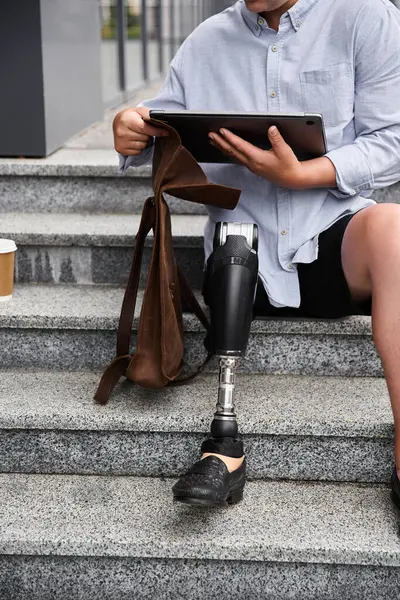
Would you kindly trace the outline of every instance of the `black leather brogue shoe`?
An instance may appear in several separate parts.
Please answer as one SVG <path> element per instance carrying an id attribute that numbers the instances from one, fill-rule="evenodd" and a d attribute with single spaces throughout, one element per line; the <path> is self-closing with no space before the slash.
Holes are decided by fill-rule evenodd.
<path id="1" fill-rule="evenodd" d="M 243 499 L 243 491 L 246 479 L 246 457 L 240 467 L 230 473 L 225 463 L 218 457 L 211 455 L 194 463 L 192 467 L 184 474 L 180 478 L 172 488 L 174 500 L 189 504 L 205 506 L 224 506 L 237 503 Z"/>
<path id="2" fill-rule="evenodd" d="M 395 467 L 392 473 L 391 482 L 391 498 L 394 505 L 400 510 L 400 483 L 399 479 L 397 475 L 396 467 Z"/>

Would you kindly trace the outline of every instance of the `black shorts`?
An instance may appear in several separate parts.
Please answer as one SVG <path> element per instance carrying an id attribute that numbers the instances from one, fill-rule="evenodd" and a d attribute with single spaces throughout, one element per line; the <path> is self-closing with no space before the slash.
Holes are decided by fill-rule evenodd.
<path id="1" fill-rule="evenodd" d="M 271 305 L 261 280 L 258 284 L 254 309 L 255 317 L 304 317 L 333 319 L 351 315 L 371 315 L 371 299 L 361 303 L 355 303 L 352 299 L 343 271 L 341 257 L 341 249 L 343 237 L 347 226 L 354 215 L 349 215 L 340 219 L 328 229 L 319 235 L 319 251 L 317 260 L 308 264 L 301 263 L 297 264 L 300 285 L 301 303 L 299 308 L 277 308 Z"/>

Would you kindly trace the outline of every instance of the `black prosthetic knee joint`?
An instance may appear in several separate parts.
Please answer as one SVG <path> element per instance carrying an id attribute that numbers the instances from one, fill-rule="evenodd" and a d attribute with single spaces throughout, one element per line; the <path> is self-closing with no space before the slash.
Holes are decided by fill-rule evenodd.
<path id="1" fill-rule="evenodd" d="M 204 288 L 204 298 L 210 309 L 211 327 L 205 343 L 208 351 L 218 356 L 244 356 L 247 346 L 252 319 L 254 296 L 258 274 L 258 258 L 257 254 L 258 240 L 257 229 L 256 225 L 217 223 L 214 239 L 214 250 L 208 260 Z M 229 233 L 233 231 L 246 233 Z"/>
<path id="2" fill-rule="evenodd" d="M 211 437 L 203 442 L 202 448 L 203 452 L 214 452 L 233 457 L 241 457 L 243 453 L 243 443 L 237 438 L 238 432 L 234 403 L 234 396 L 236 372 L 239 357 L 243 357 L 246 352 L 253 314 L 253 306 L 258 274 L 258 230 L 256 225 L 235 223 L 217 223 L 214 239 L 214 250 L 207 262 L 206 276 L 203 291 L 205 302 L 209 305 L 211 326 L 205 341 L 208 352 L 219 356 L 220 364 L 218 399 L 216 411 L 211 426 Z"/>

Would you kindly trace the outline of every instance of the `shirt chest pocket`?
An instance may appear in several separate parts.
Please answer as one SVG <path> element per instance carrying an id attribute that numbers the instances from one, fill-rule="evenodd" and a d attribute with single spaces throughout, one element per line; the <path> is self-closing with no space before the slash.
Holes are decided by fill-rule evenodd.
<path id="1" fill-rule="evenodd" d="M 327 127 L 344 126 L 351 121 L 354 115 L 354 77 L 352 67 L 350 63 L 341 63 L 328 66 L 322 69 L 299 72 L 303 108 L 305 112 L 320 113 L 323 115 L 325 123 Z"/>

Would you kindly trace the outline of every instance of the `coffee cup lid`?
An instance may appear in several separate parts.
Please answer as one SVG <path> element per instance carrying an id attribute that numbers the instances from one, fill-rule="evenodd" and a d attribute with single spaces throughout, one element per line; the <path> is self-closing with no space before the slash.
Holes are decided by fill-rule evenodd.
<path id="1" fill-rule="evenodd" d="M 14 252 L 17 250 L 17 246 L 13 240 L 5 239 L 1 239 L 0 237 L 0 254 L 4 254 Z"/>

